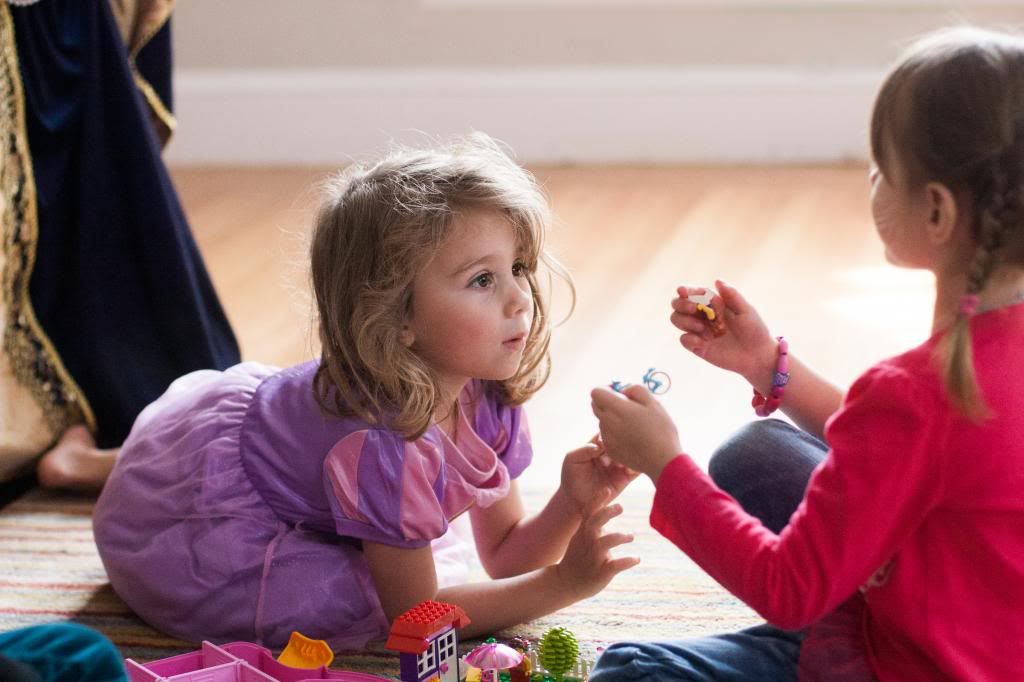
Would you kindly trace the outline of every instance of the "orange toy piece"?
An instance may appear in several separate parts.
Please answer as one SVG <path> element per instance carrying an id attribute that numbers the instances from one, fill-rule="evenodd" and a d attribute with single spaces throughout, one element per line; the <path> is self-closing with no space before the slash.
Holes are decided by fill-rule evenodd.
<path id="1" fill-rule="evenodd" d="M 297 632 L 292 632 L 287 645 L 278 658 L 278 662 L 295 668 L 311 669 L 330 665 L 335 656 L 324 640 L 313 640 Z"/>

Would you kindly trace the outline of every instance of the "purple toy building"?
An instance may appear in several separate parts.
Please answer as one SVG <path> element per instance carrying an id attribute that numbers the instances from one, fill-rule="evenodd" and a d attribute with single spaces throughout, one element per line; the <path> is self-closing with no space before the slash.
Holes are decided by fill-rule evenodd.
<path id="1" fill-rule="evenodd" d="M 395 619 L 386 644 L 387 648 L 400 653 L 400 669 L 402 682 L 458 682 L 460 678 L 456 631 L 470 622 L 465 612 L 457 606 L 437 601 L 425 601 Z"/>

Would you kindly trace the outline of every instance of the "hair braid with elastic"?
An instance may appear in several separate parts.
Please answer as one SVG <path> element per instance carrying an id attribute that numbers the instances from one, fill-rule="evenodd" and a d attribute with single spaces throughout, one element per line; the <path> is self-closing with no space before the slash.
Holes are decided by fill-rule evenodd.
<path id="1" fill-rule="evenodd" d="M 1015 154 L 1005 154 L 992 164 L 990 175 L 990 190 L 986 204 L 978 212 L 976 241 L 978 245 L 968 269 L 966 295 L 978 295 L 983 291 L 1002 254 L 1007 237 L 1020 222 L 1019 193 L 1019 179 L 1012 180 Z M 980 391 L 974 369 L 969 315 L 960 314 L 948 331 L 939 349 L 944 362 L 944 375 L 951 397 L 965 415 L 977 421 L 989 416 L 990 412 Z"/>

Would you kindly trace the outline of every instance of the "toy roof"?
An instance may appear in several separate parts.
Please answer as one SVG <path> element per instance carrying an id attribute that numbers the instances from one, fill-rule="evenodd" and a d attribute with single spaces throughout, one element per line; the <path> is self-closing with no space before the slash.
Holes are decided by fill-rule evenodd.
<path id="1" fill-rule="evenodd" d="M 468 616 L 460 607 L 442 602 L 428 600 L 421 603 L 396 618 L 392 625 L 386 648 L 403 653 L 419 654 L 426 650 L 429 645 L 428 637 L 449 625 L 457 629 L 465 626 L 470 622 Z"/>

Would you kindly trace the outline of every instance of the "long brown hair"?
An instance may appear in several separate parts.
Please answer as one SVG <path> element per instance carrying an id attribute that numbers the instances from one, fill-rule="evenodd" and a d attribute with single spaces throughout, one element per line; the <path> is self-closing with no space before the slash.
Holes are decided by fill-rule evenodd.
<path id="1" fill-rule="evenodd" d="M 877 97 L 872 117 L 871 144 L 875 161 L 887 176 L 897 164 L 905 171 L 900 180 L 913 190 L 930 182 L 941 182 L 957 196 L 966 196 L 975 251 L 969 265 L 965 295 L 976 295 L 983 291 L 993 271 L 1001 264 L 1024 264 L 1024 38 L 967 27 L 942 30 L 924 37 L 911 47 L 887 77 Z M 978 421 L 990 415 L 975 376 L 968 315 L 960 314 L 937 345 L 936 353 L 951 402 L 966 416 Z"/>
<path id="2" fill-rule="evenodd" d="M 550 371 L 549 347 L 551 328 L 547 305 L 537 281 L 541 264 L 573 286 L 566 270 L 545 250 L 544 240 L 551 218 L 546 198 L 531 174 L 516 163 L 502 146 L 487 136 L 479 133 L 428 149 L 396 149 L 378 162 L 353 165 L 328 182 L 315 223 L 310 250 L 312 286 L 317 308 L 322 355 L 313 386 L 319 404 L 328 414 L 358 417 L 371 424 L 382 423 L 411 439 L 421 436 L 435 418 L 439 397 L 433 370 L 413 350 L 400 343 L 400 331 L 411 310 L 413 280 L 452 233 L 454 218 L 461 212 L 473 210 L 497 211 L 507 219 L 522 249 L 534 305 L 534 315 L 519 370 L 508 380 L 484 383 L 502 402 L 514 406 L 527 400 L 546 382 Z"/>

